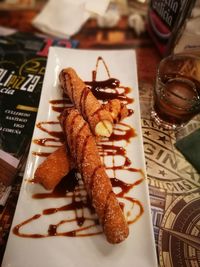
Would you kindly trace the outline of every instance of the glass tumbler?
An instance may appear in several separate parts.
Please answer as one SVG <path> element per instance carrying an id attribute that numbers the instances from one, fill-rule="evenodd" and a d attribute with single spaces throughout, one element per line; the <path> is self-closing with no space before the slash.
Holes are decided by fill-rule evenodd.
<path id="1" fill-rule="evenodd" d="M 182 54 L 175 54 L 167 57 L 162 60 L 159 65 L 158 68 L 155 86 L 154 91 L 153 104 L 151 114 L 152 119 L 160 126 L 166 129 L 171 130 L 175 130 L 182 127 L 186 124 L 196 115 L 200 112 L 200 57 L 194 55 Z"/>

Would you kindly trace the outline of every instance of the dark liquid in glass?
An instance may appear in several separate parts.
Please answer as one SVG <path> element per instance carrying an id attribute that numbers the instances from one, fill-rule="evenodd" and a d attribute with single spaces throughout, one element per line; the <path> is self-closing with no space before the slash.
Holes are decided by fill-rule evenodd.
<path id="1" fill-rule="evenodd" d="M 165 75 L 164 77 L 157 81 L 157 88 L 154 97 L 154 110 L 157 114 L 160 119 L 169 123 L 179 125 L 187 123 L 190 119 L 200 112 L 200 86 L 199 82 L 193 79 L 188 79 L 188 77 L 176 77 L 172 74 L 170 75 Z"/>
<path id="2" fill-rule="evenodd" d="M 154 106 L 151 112 L 151 116 L 158 125 L 166 129 L 170 130 L 174 130 L 185 125 L 189 121 L 196 115 L 200 112 L 200 57 L 192 55 L 186 54 L 174 54 L 163 59 L 160 63 L 158 68 L 157 79 L 154 92 Z"/>

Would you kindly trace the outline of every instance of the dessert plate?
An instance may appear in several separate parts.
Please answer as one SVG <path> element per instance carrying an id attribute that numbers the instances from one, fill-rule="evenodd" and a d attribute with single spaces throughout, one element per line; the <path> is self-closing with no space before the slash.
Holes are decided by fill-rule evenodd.
<path id="1" fill-rule="evenodd" d="M 4 257 L 2 266 L 28 267 L 62 267 L 66 266 L 70 267 L 79 266 L 96 267 L 100 266 L 109 267 L 133 266 L 142 267 L 157 267 L 155 245 L 152 226 L 148 187 L 146 176 L 140 117 L 140 110 L 137 75 L 136 55 L 134 50 L 120 50 L 98 51 L 58 48 L 50 48 L 37 118 L 29 154 L 18 201 Z M 113 185 L 113 189 L 123 206 L 123 211 L 128 220 L 130 233 L 127 239 L 120 244 L 112 245 L 108 243 L 97 220 L 95 213 L 88 208 L 76 204 L 87 198 L 81 178 L 76 180 L 76 184 L 69 183 L 69 177 L 65 177 L 66 181 L 56 188 L 53 192 L 45 190 L 41 185 L 32 182 L 36 168 L 48 155 L 62 144 L 62 132 L 58 120 L 59 115 L 65 106 L 70 105 L 68 99 L 64 97 L 60 87 L 58 77 L 61 70 L 67 67 L 73 67 L 79 76 L 89 85 L 99 100 L 103 102 L 107 99 L 117 98 L 126 103 L 129 110 L 129 116 L 115 125 L 113 134 L 110 139 L 104 138 L 98 141 L 99 152 Z M 114 86 L 109 87 L 110 81 L 117 81 Z"/>

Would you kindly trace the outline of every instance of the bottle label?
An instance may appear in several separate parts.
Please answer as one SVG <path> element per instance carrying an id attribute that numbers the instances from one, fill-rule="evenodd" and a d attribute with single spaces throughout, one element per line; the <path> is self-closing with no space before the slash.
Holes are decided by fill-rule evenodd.
<path id="1" fill-rule="evenodd" d="M 172 30 L 177 19 L 178 14 L 181 8 L 182 3 L 181 2 L 183 1 L 169 0 L 170 1 L 164 0 L 155 0 L 151 2 L 151 7 L 152 11 L 154 11 L 160 19 L 163 24 L 170 30 Z M 162 28 L 161 29 L 162 31 Z"/>
<path id="2" fill-rule="evenodd" d="M 187 0 L 180 0 L 182 1 L 174 0 L 152 0 L 150 3 L 148 14 L 148 23 L 147 27 L 150 34 L 152 38 L 156 44 L 159 50 L 163 56 L 166 52 L 168 44 L 174 30 L 182 19 L 184 18 L 185 13 L 183 12 L 184 10 L 185 5 L 187 4 Z"/>

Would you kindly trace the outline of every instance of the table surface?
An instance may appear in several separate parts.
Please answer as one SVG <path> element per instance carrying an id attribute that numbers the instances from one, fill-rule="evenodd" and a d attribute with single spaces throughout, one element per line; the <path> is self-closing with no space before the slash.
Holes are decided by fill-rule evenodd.
<path id="1" fill-rule="evenodd" d="M 149 114 L 152 95 L 152 91 L 155 79 L 156 69 L 161 57 L 147 33 L 137 37 L 132 29 L 127 26 L 127 20 L 124 16 L 117 26 L 111 29 L 100 29 L 95 20 L 89 20 L 84 26 L 79 33 L 72 37 L 79 41 L 79 48 L 94 49 L 112 49 L 116 48 L 121 49 L 131 48 L 136 49 L 140 98 L 142 121 L 143 138 L 146 162 L 153 222 L 155 239 L 159 265 L 167 267 L 191 266 L 200 266 L 200 186 L 200 176 L 195 170 L 174 147 L 174 143 L 180 136 L 184 135 L 193 130 L 200 124 L 197 117 L 184 129 L 177 133 L 165 131 L 155 125 L 151 120 Z M 12 188 L 12 191 L 5 206 L 0 208 L 0 263 L 3 256 L 20 188 L 21 181 L 22 177 L 18 175 Z M 6 26 L 15 28 L 21 31 L 32 32 L 36 31 L 31 24 L 31 21 L 37 13 L 38 9 L 30 9 L 26 10 L 20 10 L 6 11 L 0 10 L 0 26 Z"/>

